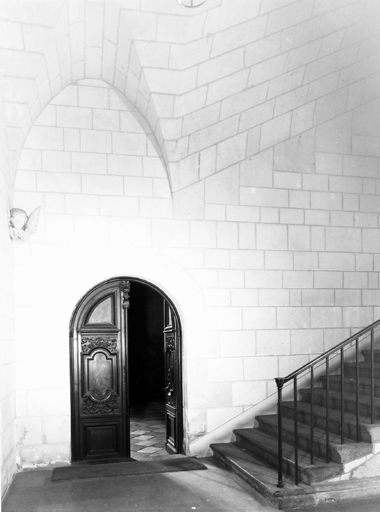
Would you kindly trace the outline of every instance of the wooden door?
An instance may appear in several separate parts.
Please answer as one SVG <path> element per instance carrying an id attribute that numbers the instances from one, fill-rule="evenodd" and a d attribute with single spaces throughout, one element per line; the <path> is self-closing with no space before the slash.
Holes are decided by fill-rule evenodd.
<path id="1" fill-rule="evenodd" d="M 183 453 L 181 354 L 181 335 L 179 318 L 175 309 L 159 289 L 141 280 L 124 278 L 115 278 L 96 287 L 86 294 L 78 304 L 73 314 L 70 327 L 71 410 L 72 436 L 72 461 L 85 461 L 118 460 L 130 457 L 129 409 L 129 375 L 128 368 L 134 363 L 128 359 L 128 312 L 130 303 L 133 299 L 133 282 L 135 281 L 155 289 L 164 298 L 164 329 L 163 336 L 165 363 L 165 387 L 166 449 L 171 453 Z"/>
<path id="2" fill-rule="evenodd" d="M 165 407 L 166 429 L 166 450 L 171 453 L 182 453 L 183 451 L 182 395 L 181 362 L 181 344 L 179 320 L 177 315 L 174 309 L 167 300 L 164 300 L 164 336 L 165 368 Z"/>
<path id="3" fill-rule="evenodd" d="M 113 280 L 91 291 L 78 305 L 74 314 L 71 327 L 71 372 L 72 384 L 71 388 L 72 408 L 72 460 L 90 460 L 122 459 L 129 456 L 129 424 L 127 420 L 128 403 L 126 362 L 127 358 L 126 336 L 127 332 L 127 310 L 129 306 L 130 281 Z"/>

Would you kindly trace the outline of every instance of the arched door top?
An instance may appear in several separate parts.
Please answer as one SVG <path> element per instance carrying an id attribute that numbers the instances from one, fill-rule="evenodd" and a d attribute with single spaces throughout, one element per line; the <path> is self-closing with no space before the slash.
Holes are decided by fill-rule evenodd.
<path id="1" fill-rule="evenodd" d="M 74 329 L 78 329 L 79 324 L 84 321 L 84 317 L 91 309 L 87 309 L 87 305 L 94 308 L 96 298 L 102 291 L 112 290 L 116 285 L 123 289 L 123 306 L 127 306 L 129 299 L 130 288 L 127 284 L 135 282 L 143 284 L 151 288 L 161 295 L 165 301 L 169 304 L 177 322 L 179 328 L 181 328 L 180 318 L 176 306 L 170 297 L 156 285 L 148 281 L 137 277 L 123 276 L 121 277 L 115 277 L 101 282 L 92 287 L 77 303 L 72 314 L 70 322 L 70 335 L 72 335 Z"/>
<path id="2" fill-rule="evenodd" d="M 165 362 L 165 387 L 162 391 L 165 398 L 165 411 L 167 440 L 166 447 L 170 453 L 182 453 L 183 432 L 182 421 L 182 380 L 181 335 L 179 317 L 176 309 L 164 292 L 154 285 L 138 278 L 118 277 L 100 283 L 87 292 L 77 304 L 71 318 L 70 329 L 71 412 L 72 416 L 72 460 L 118 460 L 128 458 L 130 454 L 129 423 L 129 383 L 130 369 L 133 362 L 129 355 L 129 324 L 130 304 L 133 299 L 133 285 L 138 283 L 155 290 L 162 298 L 162 346 Z"/>

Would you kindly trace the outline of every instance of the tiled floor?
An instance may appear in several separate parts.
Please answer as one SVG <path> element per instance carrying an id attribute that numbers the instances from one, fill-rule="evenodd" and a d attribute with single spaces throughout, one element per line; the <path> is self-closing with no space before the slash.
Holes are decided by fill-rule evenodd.
<path id="1" fill-rule="evenodd" d="M 164 458 L 171 456 L 165 450 L 166 433 L 165 428 L 165 421 L 163 404 L 154 403 L 150 403 L 145 406 L 131 409 L 130 432 L 131 440 L 131 457 L 136 460 L 141 461 L 146 461 Z"/>

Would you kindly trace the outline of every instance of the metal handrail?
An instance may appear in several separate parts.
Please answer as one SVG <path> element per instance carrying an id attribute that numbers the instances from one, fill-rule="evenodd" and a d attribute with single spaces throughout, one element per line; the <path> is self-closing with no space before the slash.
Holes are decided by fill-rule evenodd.
<path id="1" fill-rule="evenodd" d="M 291 373 L 287 376 L 282 379 L 284 384 L 294 378 L 294 377 L 299 375 L 312 366 L 326 358 L 327 356 L 331 355 L 336 352 L 341 348 L 358 338 L 369 332 L 376 327 L 380 325 L 380 318 L 378 320 L 354 334 L 342 342 L 333 347 L 327 351 L 318 356 L 311 361 L 302 366 L 297 370 Z"/>
<path id="2" fill-rule="evenodd" d="M 288 382 L 293 381 L 294 407 L 293 411 L 294 417 L 294 452 L 295 458 L 294 462 L 295 484 L 299 484 L 299 473 L 297 436 L 298 426 L 297 397 L 297 378 L 310 369 L 310 464 L 314 464 L 314 368 L 319 363 L 324 362 L 326 366 L 326 387 L 325 399 L 326 403 L 325 430 L 326 441 L 325 448 L 325 457 L 327 464 L 330 460 L 329 439 L 329 427 L 330 423 L 329 412 L 330 384 L 329 374 L 330 356 L 340 353 L 340 385 L 341 389 L 340 404 L 340 432 L 341 444 L 344 444 L 344 419 L 345 395 L 344 384 L 345 380 L 344 361 L 344 347 L 355 341 L 355 393 L 356 405 L 355 409 L 356 423 L 356 442 L 360 441 L 360 427 L 359 423 L 360 407 L 359 401 L 360 387 L 359 354 L 359 343 L 361 338 L 370 332 L 370 379 L 371 383 L 370 396 L 370 410 L 371 424 L 374 420 L 374 405 L 375 400 L 374 385 L 374 329 L 380 325 L 380 319 L 374 322 L 302 366 L 285 377 L 275 377 L 278 393 L 277 411 L 278 419 L 278 487 L 283 487 L 283 461 L 282 400 L 283 386 Z"/>

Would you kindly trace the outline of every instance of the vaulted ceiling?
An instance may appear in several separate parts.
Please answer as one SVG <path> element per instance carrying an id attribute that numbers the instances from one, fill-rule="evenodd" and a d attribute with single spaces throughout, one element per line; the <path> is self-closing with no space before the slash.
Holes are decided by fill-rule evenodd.
<path id="1" fill-rule="evenodd" d="M 211 145 L 240 136 L 248 139 L 246 157 L 265 148 L 265 139 L 256 147 L 250 140 L 259 121 L 278 119 L 280 124 L 289 109 L 297 108 L 290 131 L 275 138 L 275 143 L 297 136 L 312 128 L 377 97 L 380 65 L 378 56 L 380 15 L 376 0 L 208 0 L 199 7 L 188 9 L 175 0 L 44 0 L 25 2 L 17 0 L 0 3 L 0 63 L 1 77 L 0 100 L 1 136 L 6 142 L 7 151 L 2 150 L 2 166 L 9 168 L 9 182 L 12 183 L 20 152 L 29 129 L 46 104 L 68 84 L 84 78 L 101 79 L 116 88 L 143 116 L 153 132 L 169 172 L 174 191 L 200 180 L 199 168 L 202 151 Z"/>

